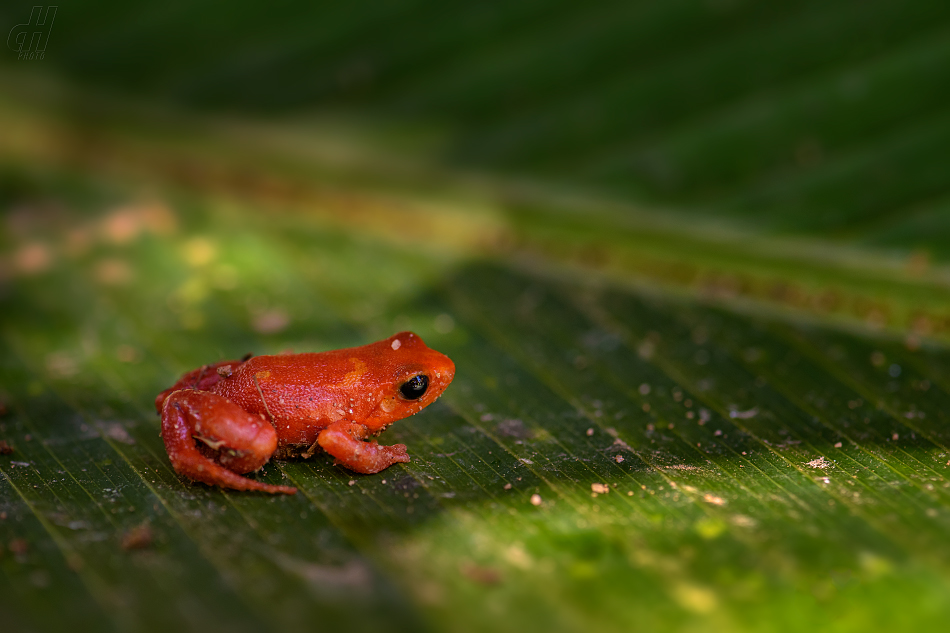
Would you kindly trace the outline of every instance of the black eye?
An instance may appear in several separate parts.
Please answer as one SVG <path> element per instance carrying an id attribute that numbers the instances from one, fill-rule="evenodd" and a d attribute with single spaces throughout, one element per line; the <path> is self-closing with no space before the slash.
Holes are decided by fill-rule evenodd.
<path id="1" fill-rule="evenodd" d="M 424 375 L 417 375 L 409 380 L 400 387 L 400 391 L 403 397 L 408 400 L 414 400 L 423 396 L 428 388 L 428 378 Z"/>

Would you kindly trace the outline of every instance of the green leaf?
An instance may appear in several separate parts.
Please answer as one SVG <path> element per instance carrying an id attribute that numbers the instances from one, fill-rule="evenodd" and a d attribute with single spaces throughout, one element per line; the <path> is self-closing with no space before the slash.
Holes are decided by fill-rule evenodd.
<path id="1" fill-rule="evenodd" d="M 316 621 L 357 629 L 512 630 L 541 627 L 554 630 L 703 629 L 881 629 L 904 624 L 933 629 L 947 617 L 948 554 L 947 352 L 938 344 L 830 325 L 775 309 L 750 311 L 737 301 L 636 286 L 556 252 L 523 260 L 533 247 L 487 256 L 447 256 L 441 245 L 414 241 L 410 228 L 397 240 L 305 210 L 262 213 L 259 206 L 194 190 L 161 189 L 157 202 L 138 202 L 133 190 L 104 186 L 81 171 L 51 172 L 38 186 L 60 209 L 9 214 L 4 236 L 10 254 L 4 291 L 2 436 L 15 450 L 0 458 L 3 610 L 17 630 L 52 630 L 78 622 L 100 630 L 307 629 Z M 414 461 L 371 476 L 353 475 L 324 458 L 270 463 L 261 479 L 297 485 L 301 494 L 278 498 L 213 489 L 183 481 L 171 471 L 158 432 L 153 396 L 189 367 L 248 351 L 319 350 L 366 342 L 407 327 L 456 360 L 459 376 L 439 404 L 387 431 L 383 441 L 407 443 Z M 141 550 L 121 545 L 141 525 L 151 536 Z M 633 252 L 615 232 L 602 237 L 607 252 Z M 524 235 L 544 236 L 544 227 L 515 213 Z M 730 265 L 755 268 L 756 257 L 746 256 Z M 876 280 L 874 268 L 855 268 L 866 279 Z"/>

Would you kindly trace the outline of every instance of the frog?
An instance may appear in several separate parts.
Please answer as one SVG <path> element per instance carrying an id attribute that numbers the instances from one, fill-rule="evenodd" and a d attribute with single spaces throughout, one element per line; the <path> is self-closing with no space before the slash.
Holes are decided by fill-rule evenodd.
<path id="1" fill-rule="evenodd" d="M 416 333 L 405 331 L 367 345 L 315 353 L 287 353 L 253 356 L 215 362 L 185 373 L 173 386 L 161 392 L 154 401 L 161 418 L 161 436 L 174 471 L 185 478 L 223 488 L 279 494 L 295 494 L 296 487 L 269 484 L 242 476 L 261 469 L 270 459 L 309 458 L 321 451 L 333 457 L 339 465 L 360 474 L 374 474 L 410 459 L 405 444 L 381 445 L 374 438 L 397 421 L 417 413 L 439 398 L 455 377 L 455 364 L 445 355 L 428 347 Z"/>

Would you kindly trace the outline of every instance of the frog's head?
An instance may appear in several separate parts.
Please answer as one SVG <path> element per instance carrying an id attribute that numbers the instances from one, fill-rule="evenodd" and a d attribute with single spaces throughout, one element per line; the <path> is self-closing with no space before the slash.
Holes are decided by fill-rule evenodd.
<path id="1" fill-rule="evenodd" d="M 372 366 L 377 374 L 379 402 L 376 408 L 363 422 L 372 430 L 381 430 L 393 422 L 416 413 L 436 400 L 454 379 L 455 365 L 447 356 L 427 347 L 419 336 L 411 332 L 400 332 L 388 338 L 365 347 L 372 357 Z"/>

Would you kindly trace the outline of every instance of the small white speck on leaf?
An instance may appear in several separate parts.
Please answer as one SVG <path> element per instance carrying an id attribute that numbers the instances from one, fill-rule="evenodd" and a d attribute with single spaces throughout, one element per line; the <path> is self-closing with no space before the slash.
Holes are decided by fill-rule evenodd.
<path id="1" fill-rule="evenodd" d="M 737 419 L 748 419 L 754 417 L 758 414 L 758 407 L 744 411 L 730 410 L 729 414 L 730 418 Z"/>
<path id="2" fill-rule="evenodd" d="M 806 466 L 817 469 L 825 469 L 833 467 L 833 463 L 827 460 L 823 455 L 817 458 L 805 463 Z"/>
<path id="3" fill-rule="evenodd" d="M 542 499 L 540 495 L 538 494 L 533 494 L 530 499 L 531 504 L 535 506 L 540 506 L 542 503 Z"/>

